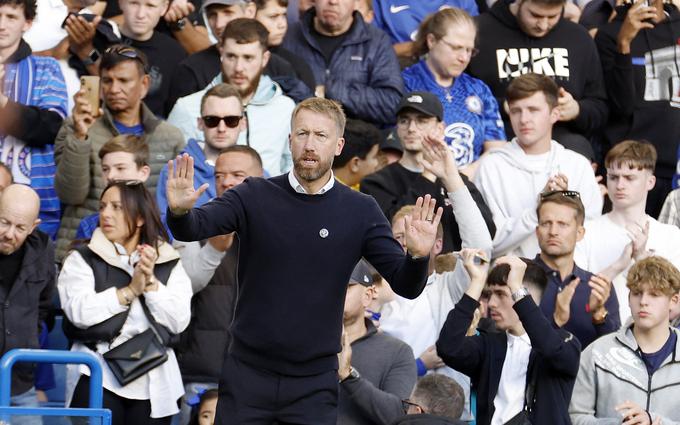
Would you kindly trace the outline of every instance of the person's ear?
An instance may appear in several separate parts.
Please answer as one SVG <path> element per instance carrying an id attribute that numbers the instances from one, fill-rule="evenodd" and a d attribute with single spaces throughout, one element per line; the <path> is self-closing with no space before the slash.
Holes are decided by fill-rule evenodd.
<path id="1" fill-rule="evenodd" d="M 271 56 L 271 52 L 267 50 L 263 52 L 262 66 L 261 69 L 264 70 L 267 65 L 269 61 Z"/>
<path id="2" fill-rule="evenodd" d="M 336 150 L 335 152 L 335 156 L 340 155 L 344 146 L 345 142 L 345 139 L 342 137 L 340 137 L 337 142 Z"/>
<path id="3" fill-rule="evenodd" d="M 140 168 L 141 179 L 139 179 L 143 182 L 146 182 L 148 179 L 151 173 L 151 169 L 149 165 L 145 165 Z"/>
<path id="4" fill-rule="evenodd" d="M 577 233 L 576 240 L 577 242 L 582 240 L 585 234 L 586 230 L 584 226 L 579 224 L 577 229 Z"/>
<path id="5" fill-rule="evenodd" d="M 248 1 L 246 4 L 240 7 L 244 7 L 244 14 L 246 18 L 255 19 L 256 14 L 257 10 L 255 2 Z"/>
<path id="6" fill-rule="evenodd" d="M 142 78 L 142 94 L 141 99 L 144 99 L 148 93 L 148 92 L 150 85 L 150 77 L 147 73 Z"/>
<path id="7" fill-rule="evenodd" d="M 432 257 L 434 257 L 438 255 L 442 252 L 443 246 L 443 240 L 441 237 L 437 236 L 431 252 Z"/>
<path id="8" fill-rule="evenodd" d="M 655 186 L 656 180 L 656 178 L 650 170 L 646 187 L 647 191 L 651 191 Z"/>
<path id="9" fill-rule="evenodd" d="M 32 19 L 30 20 L 27 19 L 23 25 L 22 28 L 22 34 L 26 32 L 31 28 L 33 24 L 33 20 Z"/>
<path id="10" fill-rule="evenodd" d="M 202 132 L 205 131 L 205 127 L 203 121 L 201 117 L 197 117 L 197 125 L 198 129 Z"/>
<path id="11" fill-rule="evenodd" d="M 680 302 L 680 293 L 674 293 L 676 294 L 672 295 L 670 299 L 671 309 L 678 305 Z"/>
<path id="12" fill-rule="evenodd" d="M 550 120 L 551 124 L 554 124 L 559 120 L 560 116 L 560 111 L 558 107 L 556 105 L 555 107 L 551 109 L 550 116 Z"/>
<path id="13" fill-rule="evenodd" d="M 27 233 L 29 234 L 33 232 L 37 226 L 41 223 L 41 219 L 37 218 L 38 219 L 35 219 L 29 232 Z"/>
<path id="14" fill-rule="evenodd" d="M 432 49 L 433 46 L 436 41 L 436 37 L 432 33 L 428 33 L 426 37 L 426 43 L 428 50 L 428 51 Z"/>
<path id="15" fill-rule="evenodd" d="M 358 173 L 360 168 L 359 166 L 361 159 L 357 156 L 355 156 L 349 160 L 349 170 L 353 173 Z"/>

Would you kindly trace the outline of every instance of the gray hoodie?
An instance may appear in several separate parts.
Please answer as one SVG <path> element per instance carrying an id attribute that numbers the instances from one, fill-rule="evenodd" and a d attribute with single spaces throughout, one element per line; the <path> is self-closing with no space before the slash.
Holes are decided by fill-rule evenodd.
<path id="1" fill-rule="evenodd" d="M 623 417 L 614 408 L 628 399 L 648 411 L 654 420 L 659 416 L 663 425 L 680 425 L 680 330 L 670 328 L 678 337 L 678 341 L 672 354 L 666 358 L 658 370 L 650 376 L 638 350 L 638 346 L 632 332 L 632 321 L 615 333 L 603 336 L 587 347 L 581 355 L 580 366 L 569 409 L 570 416 L 574 425 L 620 425 Z"/>

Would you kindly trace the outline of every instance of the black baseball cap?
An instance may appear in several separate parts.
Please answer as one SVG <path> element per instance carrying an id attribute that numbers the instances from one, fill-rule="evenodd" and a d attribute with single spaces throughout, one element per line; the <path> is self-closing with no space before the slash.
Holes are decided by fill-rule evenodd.
<path id="1" fill-rule="evenodd" d="M 401 100 L 397 109 L 397 116 L 405 109 L 413 109 L 426 115 L 436 117 L 439 121 L 443 121 L 443 107 L 439 99 L 433 93 L 422 91 L 407 93 Z"/>
<path id="2" fill-rule="evenodd" d="M 374 283 L 374 269 L 365 259 L 361 259 L 354 268 L 350 277 L 349 284 L 360 284 L 366 287 L 372 286 Z"/>

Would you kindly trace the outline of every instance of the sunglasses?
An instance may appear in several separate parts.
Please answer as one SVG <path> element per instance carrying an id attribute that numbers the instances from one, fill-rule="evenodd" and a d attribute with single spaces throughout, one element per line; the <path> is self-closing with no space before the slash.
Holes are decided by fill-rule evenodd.
<path id="1" fill-rule="evenodd" d="M 146 72 L 147 69 L 147 64 L 145 58 L 143 58 L 137 50 L 131 47 L 123 45 L 116 45 L 106 49 L 104 54 L 115 54 L 129 59 L 136 60 L 141 63 Z"/>
<path id="2" fill-rule="evenodd" d="M 410 407 L 414 407 L 420 409 L 422 413 L 426 413 L 424 408 L 418 404 L 411 401 L 407 399 L 403 399 L 405 400 L 401 400 L 403 412 L 407 414 Z"/>
<path id="3" fill-rule="evenodd" d="M 205 126 L 209 128 L 214 128 L 219 125 L 220 121 L 224 121 L 225 125 L 230 128 L 234 128 L 238 126 L 243 116 L 223 116 L 223 117 L 208 115 L 210 116 L 204 116 L 201 118 Z"/>
<path id="4" fill-rule="evenodd" d="M 578 191 L 566 190 L 557 190 L 555 191 L 549 191 L 542 193 L 541 194 L 541 200 L 542 200 L 555 195 L 559 195 L 575 199 L 580 199 L 580 194 Z"/>

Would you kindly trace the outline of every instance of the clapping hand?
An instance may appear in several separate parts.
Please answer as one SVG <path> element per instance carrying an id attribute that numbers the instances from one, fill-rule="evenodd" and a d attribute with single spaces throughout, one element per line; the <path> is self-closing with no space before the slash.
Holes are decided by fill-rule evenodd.
<path id="1" fill-rule="evenodd" d="M 619 412 L 623 417 L 622 425 L 660 425 L 661 421 L 658 416 L 654 421 L 650 422 L 651 416 L 639 405 L 631 401 L 625 401 L 615 407 L 615 410 Z"/>
<path id="2" fill-rule="evenodd" d="M 638 261 L 651 254 L 646 250 L 646 246 L 649 235 L 649 221 L 642 225 L 635 223 L 626 225 L 627 232 L 632 241 L 632 257 L 637 261 Z"/>
<path id="3" fill-rule="evenodd" d="M 580 283 L 580 278 L 574 278 L 571 282 L 564 287 L 556 296 L 555 309 L 553 316 L 555 323 L 560 327 L 564 326 L 570 319 L 570 305 L 577 287 Z"/>
<path id="4" fill-rule="evenodd" d="M 437 208 L 435 214 L 436 200 L 429 195 L 417 198 L 413 213 L 404 217 L 405 221 L 405 239 L 407 250 L 412 256 L 424 257 L 428 255 L 435 242 L 437 229 L 443 213 L 443 207 Z"/>
<path id="5" fill-rule="evenodd" d="M 206 182 L 196 190 L 194 187 L 194 159 L 186 153 L 176 158 L 176 166 L 172 160 L 168 162 L 168 177 L 166 185 L 166 195 L 170 211 L 176 215 L 181 215 L 186 213 L 193 207 L 197 200 L 210 185 Z"/>

